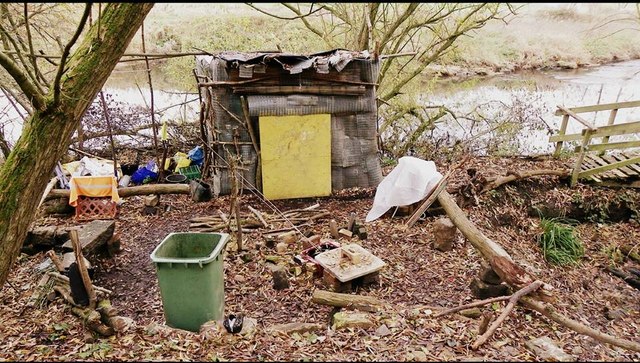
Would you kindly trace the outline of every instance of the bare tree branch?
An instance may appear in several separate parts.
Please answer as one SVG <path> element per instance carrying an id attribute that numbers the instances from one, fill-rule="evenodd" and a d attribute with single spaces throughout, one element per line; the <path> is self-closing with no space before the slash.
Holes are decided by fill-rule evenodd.
<path id="1" fill-rule="evenodd" d="M 27 3 L 24 3 L 23 9 L 24 11 L 24 21 L 27 37 L 27 42 L 29 49 L 29 54 L 34 55 L 33 41 L 30 28 L 29 20 Z M 47 81 L 42 74 L 39 69 L 35 57 L 30 57 L 31 64 L 35 75 L 44 85 Z"/>
<path id="2" fill-rule="evenodd" d="M 59 103 L 60 93 L 60 81 L 63 74 L 65 70 L 65 66 L 67 58 L 70 52 L 71 48 L 75 43 L 83 30 L 88 18 L 91 11 L 92 3 L 87 3 L 83 14 L 77 29 L 71 40 L 67 44 L 64 49 L 55 78 L 53 88 L 54 101 L 54 105 L 57 105 Z"/>
<path id="3" fill-rule="evenodd" d="M 266 15 L 268 15 L 275 18 L 283 20 L 294 20 L 304 18 L 324 9 L 324 7 L 322 6 L 315 10 L 313 10 L 313 2 L 311 5 L 309 12 L 305 14 L 298 13 L 298 15 L 294 17 L 282 17 L 266 11 L 259 8 L 251 3 L 245 3 L 245 4 L 254 9 Z M 289 4 L 282 4 L 286 6 Z"/>
<path id="4" fill-rule="evenodd" d="M 28 77 L 24 73 L 4 52 L 0 52 L 0 66 L 6 69 L 9 74 L 15 81 L 32 105 L 34 109 L 43 110 L 45 106 L 45 101 L 43 96 L 35 85 L 29 81 Z"/>

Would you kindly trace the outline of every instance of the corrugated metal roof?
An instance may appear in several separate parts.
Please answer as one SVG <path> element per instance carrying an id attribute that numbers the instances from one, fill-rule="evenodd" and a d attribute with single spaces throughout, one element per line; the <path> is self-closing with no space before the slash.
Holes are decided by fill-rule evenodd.
<path id="1" fill-rule="evenodd" d="M 353 60 L 370 60 L 372 55 L 367 51 L 351 51 L 343 49 L 336 49 L 329 51 L 306 55 L 275 52 L 239 52 L 227 51 L 212 55 L 227 62 L 231 62 L 238 66 L 242 65 L 246 66 L 263 65 L 277 63 L 292 74 L 300 73 L 305 69 L 314 68 L 321 73 L 328 73 L 330 67 L 340 71 Z"/>

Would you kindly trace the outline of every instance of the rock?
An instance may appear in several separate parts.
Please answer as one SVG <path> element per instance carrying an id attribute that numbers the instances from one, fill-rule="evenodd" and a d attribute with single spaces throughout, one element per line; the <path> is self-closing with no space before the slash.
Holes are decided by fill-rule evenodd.
<path id="1" fill-rule="evenodd" d="M 525 342 L 526 347 L 536 354 L 539 358 L 543 360 L 564 362 L 571 361 L 575 361 L 575 359 L 570 355 L 566 353 L 560 348 L 556 344 L 554 341 L 547 337 L 539 337 Z"/>
<path id="2" fill-rule="evenodd" d="M 273 284 L 273 288 L 277 290 L 280 290 L 289 288 L 289 283 L 287 273 L 284 267 L 282 266 L 275 266 L 272 270 Z"/>
<path id="3" fill-rule="evenodd" d="M 78 231 L 78 236 L 82 249 L 83 253 L 85 256 L 96 252 L 103 247 L 106 246 L 107 241 L 112 237 L 115 229 L 115 220 L 95 220 L 82 226 Z M 62 248 L 67 251 L 73 251 L 72 241 L 68 240 L 63 244 Z"/>
<path id="4" fill-rule="evenodd" d="M 449 251 L 453 249 L 453 244 L 455 241 L 457 232 L 457 228 L 454 225 L 449 218 L 440 218 L 434 222 L 434 232 L 435 236 L 434 245 L 435 248 L 441 251 Z"/>
<path id="5" fill-rule="evenodd" d="M 283 242 L 278 242 L 276 246 L 276 251 L 279 253 L 283 253 L 287 251 L 288 247 L 287 243 Z"/>
<path id="6" fill-rule="evenodd" d="M 383 324 L 375 331 L 375 335 L 381 337 L 383 337 L 392 334 L 392 333 L 389 329 L 385 324 Z"/>
<path id="7" fill-rule="evenodd" d="M 348 312 L 338 312 L 333 315 L 332 329 L 353 328 L 362 328 L 366 329 L 371 327 L 375 324 L 369 319 L 369 315 L 365 313 L 355 312 Z"/>
<path id="8" fill-rule="evenodd" d="M 413 360 L 419 362 L 424 362 L 428 361 L 427 355 L 422 351 L 418 350 L 415 350 L 410 353 L 413 355 Z"/>
<path id="9" fill-rule="evenodd" d="M 497 285 L 501 283 L 501 279 L 495 272 L 491 266 L 487 265 L 483 265 L 481 268 L 480 273 L 480 279 L 485 282 L 489 284 L 492 284 Z"/>
<path id="10" fill-rule="evenodd" d="M 62 264 L 64 269 L 67 270 L 69 269 L 70 265 L 76 261 L 74 252 L 68 252 L 63 254 Z M 84 262 L 87 269 L 91 269 L 92 267 L 91 263 L 83 256 Z"/>
<path id="11" fill-rule="evenodd" d="M 172 329 L 166 325 L 162 325 L 155 322 L 153 322 L 146 326 L 144 330 L 146 334 L 152 336 L 161 333 L 167 333 Z"/>
<path id="12" fill-rule="evenodd" d="M 469 318 L 477 318 L 481 316 L 481 312 L 480 309 L 476 308 L 468 308 L 470 309 L 465 309 L 460 311 L 459 314 Z"/>
<path id="13" fill-rule="evenodd" d="M 210 320 L 201 325 L 199 332 L 201 334 L 206 338 L 213 338 L 227 332 L 221 322 L 214 320 Z"/>
<path id="14" fill-rule="evenodd" d="M 243 318 L 243 323 L 242 328 L 239 334 L 246 336 L 252 335 L 256 330 L 257 324 L 257 320 L 253 318 L 244 316 L 246 317 Z"/>
<path id="15" fill-rule="evenodd" d="M 615 309 L 611 310 L 607 308 L 606 308 L 604 316 L 609 320 L 615 320 L 620 318 L 626 315 L 624 311 L 621 309 Z"/>
<path id="16" fill-rule="evenodd" d="M 475 277 L 470 284 L 470 288 L 472 292 L 475 297 L 481 299 L 485 299 L 493 297 L 504 296 L 509 295 L 509 287 L 504 284 L 494 285 L 486 283 Z"/>

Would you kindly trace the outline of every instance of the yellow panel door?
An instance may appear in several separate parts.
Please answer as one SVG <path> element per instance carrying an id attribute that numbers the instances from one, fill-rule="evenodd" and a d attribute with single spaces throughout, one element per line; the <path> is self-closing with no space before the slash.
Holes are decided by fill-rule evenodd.
<path id="1" fill-rule="evenodd" d="M 267 199 L 280 199 L 322 196 L 327 196 L 331 194 L 331 118 L 329 114 L 314 114 L 316 115 L 268 116 L 260 116 L 259 121 L 262 167 L 262 183 L 263 193 Z"/>

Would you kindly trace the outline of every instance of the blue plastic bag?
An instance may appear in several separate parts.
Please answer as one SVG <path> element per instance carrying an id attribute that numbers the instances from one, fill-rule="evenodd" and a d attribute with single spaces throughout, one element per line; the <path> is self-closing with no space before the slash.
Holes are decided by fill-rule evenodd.
<path id="1" fill-rule="evenodd" d="M 203 150 L 201 146 L 196 146 L 196 147 L 189 151 L 187 155 L 187 156 L 192 162 L 192 164 L 200 166 L 203 163 L 204 159 L 204 154 Z"/>
<path id="2" fill-rule="evenodd" d="M 152 170 L 156 169 L 154 161 L 150 161 L 145 167 L 142 167 L 135 171 L 131 177 L 131 182 L 135 184 L 144 184 L 153 181 L 157 180 L 158 176 L 158 173 Z"/>

